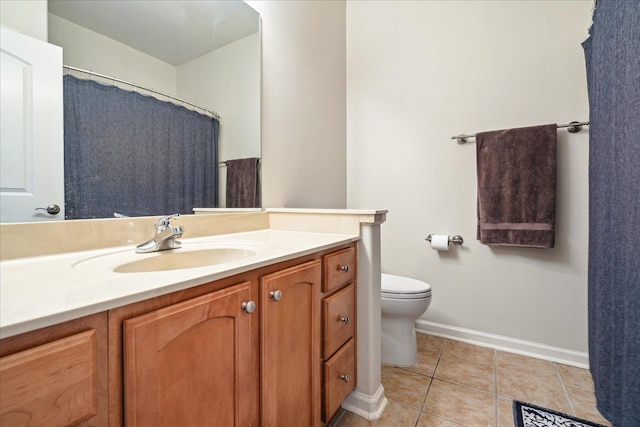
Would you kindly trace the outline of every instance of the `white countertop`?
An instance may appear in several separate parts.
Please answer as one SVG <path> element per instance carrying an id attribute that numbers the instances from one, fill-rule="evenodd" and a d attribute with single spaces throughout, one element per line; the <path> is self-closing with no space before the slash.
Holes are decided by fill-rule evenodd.
<path id="1" fill-rule="evenodd" d="M 135 245 L 10 260 L 0 262 L 0 339 L 43 327 L 202 284 L 279 262 L 313 253 L 334 246 L 359 240 L 359 235 L 275 230 L 261 230 L 256 231 L 187 239 L 181 239 L 184 247 L 173 251 L 186 251 L 217 247 L 246 247 L 257 253 L 249 257 L 226 263 L 195 268 L 137 273 L 117 273 L 112 270 L 117 266 L 146 257 L 162 256 L 161 252 L 149 254 L 135 254 Z"/>

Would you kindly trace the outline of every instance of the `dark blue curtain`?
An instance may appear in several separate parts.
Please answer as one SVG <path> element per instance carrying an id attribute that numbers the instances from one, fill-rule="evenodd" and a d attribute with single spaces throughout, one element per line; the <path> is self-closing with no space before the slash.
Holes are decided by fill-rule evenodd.
<path id="1" fill-rule="evenodd" d="M 218 162 L 217 143 L 219 124 L 218 120 L 151 97 L 67 75 L 64 79 L 64 131 L 66 215 L 67 219 L 113 217 L 115 213 L 131 216 L 172 214 L 177 213 L 190 214 L 194 207 L 216 207 L 218 198 L 217 187 L 217 174 Z"/>
<path id="2" fill-rule="evenodd" d="M 590 201 L 589 250 L 589 357 L 599 411 L 617 427 L 640 427 L 640 0 L 601 0 L 597 3 L 589 39 L 583 43 L 586 58 L 590 113 L 589 197 Z"/>

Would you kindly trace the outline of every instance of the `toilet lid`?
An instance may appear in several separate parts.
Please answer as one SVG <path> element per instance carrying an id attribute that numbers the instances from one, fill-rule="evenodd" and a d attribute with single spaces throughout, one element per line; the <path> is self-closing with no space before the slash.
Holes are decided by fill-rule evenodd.
<path id="1" fill-rule="evenodd" d="M 431 287 L 428 283 L 414 279 L 402 276 L 398 276 L 386 274 L 381 274 L 381 291 L 382 297 L 412 299 L 431 297 Z"/>

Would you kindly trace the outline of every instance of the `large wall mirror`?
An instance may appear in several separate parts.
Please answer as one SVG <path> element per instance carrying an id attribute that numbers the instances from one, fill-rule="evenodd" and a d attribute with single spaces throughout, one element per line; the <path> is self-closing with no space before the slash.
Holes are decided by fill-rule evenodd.
<path id="1" fill-rule="evenodd" d="M 84 0 L 48 0 L 48 42 L 63 47 L 63 63 L 69 66 L 113 77 L 152 89 L 157 92 L 171 95 L 219 114 L 220 122 L 218 145 L 219 173 L 219 207 L 225 207 L 226 161 L 244 158 L 260 158 L 260 18 L 257 12 L 242 1 L 188 0 L 173 0 L 152 1 L 146 0 L 106 1 Z M 71 71 L 72 75 L 82 78 L 92 78 L 77 71 Z M 127 85 L 117 84 L 125 90 Z"/>

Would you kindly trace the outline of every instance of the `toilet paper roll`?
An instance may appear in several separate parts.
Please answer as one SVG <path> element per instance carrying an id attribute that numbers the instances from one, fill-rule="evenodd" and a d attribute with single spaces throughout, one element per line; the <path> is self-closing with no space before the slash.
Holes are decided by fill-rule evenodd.
<path id="1" fill-rule="evenodd" d="M 433 234 L 431 237 L 431 247 L 436 250 L 448 251 L 449 249 L 449 236 L 447 235 L 439 235 Z"/>

